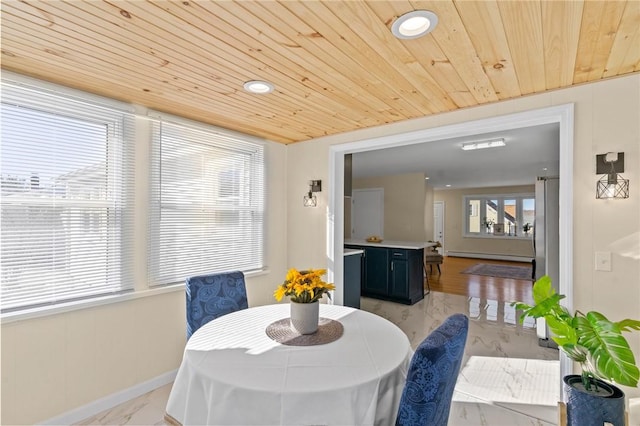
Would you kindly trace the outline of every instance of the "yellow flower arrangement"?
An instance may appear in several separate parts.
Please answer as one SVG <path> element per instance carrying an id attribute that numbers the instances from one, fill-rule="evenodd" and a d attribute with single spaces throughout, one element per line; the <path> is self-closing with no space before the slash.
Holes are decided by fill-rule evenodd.
<path id="1" fill-rule="evenodd" d="M 320 299 L 326 293 L 329 298 L 331 298 L 329 291 L 336 288 L 332 283 L 327 283 L 320 278 L 326 273 L 326 269 L 321 269 L 301 271 L 292 268 L 288 272 L 284 283 L 278 286 L 273 295 L 277 301 L 281 301 L 284 296 L 290 296 L 292 302 L 303 303 L 312 303 Z"/>

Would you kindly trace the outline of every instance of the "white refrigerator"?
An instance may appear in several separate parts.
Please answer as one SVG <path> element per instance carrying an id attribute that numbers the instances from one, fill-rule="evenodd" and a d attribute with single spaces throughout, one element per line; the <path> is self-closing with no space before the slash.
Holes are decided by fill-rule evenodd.
<path id="1" fill-rule="evenodd" d="M 535 186 L 535 219 L 533 229 L 533 244 L 535 259 L 533 275 L 536 280 L 544 275 L 548 275 L 557 293 L 559 289 L 559 177 L 538 177 Z M 541 345 L 554 345 L 553 341 L 549 339 L 550 334 L 543 318 L 539 318 L 537 322 L 537 333 Z"/>

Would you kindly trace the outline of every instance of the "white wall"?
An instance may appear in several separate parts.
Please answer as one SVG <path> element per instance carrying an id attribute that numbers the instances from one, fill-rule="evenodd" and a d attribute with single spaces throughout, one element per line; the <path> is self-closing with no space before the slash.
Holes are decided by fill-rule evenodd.
<path id="1" fill-rule="evenodd" d="M 434 235 L 435 230 L 434 221 L 434 212 L 435 192 L 432 186 L 425 181 L 424 185 L 425 187 L 425 199 L 424 218 L 424 222 L 425 236 L 427 241 L 436 241 L 437 239 Z"/>
<path id="2" fill-rule="evenodd" d="M 404 174 L 353 179 L 353 189 L 378 188 L 383 188 L 384 192 L 384 230 L 383 235 L 386 240 L 407 241 L 425 241 L 425 203 L 426 193 L 424 173 L 408 173 Z"/>
<path id="3" fill-rule="evenodd" d="M 326 222 L 328 211 L 328 173 L 327 169 L 328 151 L 322 144 L 305 143 L 305 154 L 303 163 L 293 160 L 290 153 L 298 151 L 295 144 L 287 145 L 287 181 L 286 186 L 287 232 L 285 236 L 287 243 L 288 267 L 297 269 L 322 268 L 327 267 L 327 245 Z M 318 201 L 317 208 L 303 207 L 303 198 L 309 187 L 308 180 L 322 180 L 322 191 L 315 193 Z M 292 247 L 304 247 L 304 250 L 288 250 Z M 292 222 L 288 217 L 296 217 Z"/>
<path id="4" fill-rule="evenodd" d="M 56 417 L 74 409 L 177 369 L 181 361 L 185 343 L 186 324 L 184 288 L 169 292 L 145 296 L 121 302 L 2 324 L 1 381 L 2 389 L 1 424 L 32 424 Z M 268 273 L 246 278 L 248 298 L 250 306 L 274 303 L 273 290 L 285 277 L 287 266 L 286 237 L 287 233 L 286 177 L 286 145 L 268 142 L 265 148 L 266 168 L 266 262 Z M 136 253 L 136 263 L 144 269 L 146 252 L 143 243 Z M 144 171 L 148 166 L 148 159 L 138 158 L 137 166 Z M 144 289 L 147 282 L 138 282 L 135 289 Z M 138 270 L 137 279 L 144 280 L 144 273 Z"/>
<path id="5" fill-rule="evenodd" d="M 331 145 L 368 139 L 546 107 L 574 103 L 575 107 L 574 150 L 573 156 L 574 168 L 573 222 L 574 232 L 573 248 L 574 306 L 583 311 L 597 309 L 614 320 L 640 317 L 640 121 L 640 73 L 628 76 L 575 87 L 393 124 L 385 126 L 325 137 L 288 146 L 289 198 L 302 192 L 298 189 L 293 193 L 292 183 L 302 184 L 307 178 L 329 180 L 329 149 Z M 326 232 L 326 219 L 324 214 L 313 215 L 296 208 L 296 203 L 289 203 L 288 218 L 290 231 L 305 228 L 313 230 L 310 240 L 290 238 L 288 250 L 291 256 L 319 267 L 331 265 L 326 252 L 317 247 L 324 239 Z M 631 182 L 631 194 L 628 200 L 596 200 L 595 155 L 609 151 L 625 151 L 625 175 Z M 595 250 L 612 252 L 613 271 L 609 272 L 594 271 L 594 254 Z M 627 336 L 636 355 L 640 358 L 640 332 Z M 313 163 L 313 173 L 299 165 Z M 640 391 L 627 389 L 627 394 L 640 395 Z"/>

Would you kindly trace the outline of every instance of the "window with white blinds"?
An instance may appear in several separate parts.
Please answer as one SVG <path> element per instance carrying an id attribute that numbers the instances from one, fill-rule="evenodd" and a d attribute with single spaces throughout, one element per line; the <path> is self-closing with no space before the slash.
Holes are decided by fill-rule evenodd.
<path id="1" fill-rule="evenodd" d="M 187 276 L 223 271 L 240 270 L 245 272 L 263 269 L 264 203 L 264 149 L 262 145 L 246 140 L 221 134 L 205 126 L 162 121 L 154 123 L 152 149 L 151 189 L 152 193 L 149 241 L 149 277 L 151 286 L 183 282 Z"/>
<path id="2" fill-rule="evenodd" d="M 132 288 L 130 257 L 132 214 L 132 143 L 125 143 L 133 125 L 126 112 L 85 100 L 15 83 L 2 81 L 0 160 L 1 194 L 0 198 L 1 216 L 0 228 L 1 310 L 5 312 L 125 291 Z"/>

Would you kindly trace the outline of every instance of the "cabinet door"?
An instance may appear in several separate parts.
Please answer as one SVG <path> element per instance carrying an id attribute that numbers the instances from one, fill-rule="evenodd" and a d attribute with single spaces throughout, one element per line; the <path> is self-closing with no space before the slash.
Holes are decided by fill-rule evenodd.
<path id="1" fill-rule="evenodd" d="M 421 248 L 420 250 L 411 250 L 408 254 L 408 268 L 407 275 L 408 284 L 407 291 L 407 296 L 411 305 L 424 298 L 424 286 L 425 282 L 424 275 L 424 252 Z"/>
<path id="2" fill-rule="evenodd" d="M 406 260 L 401 260 L 391 259 L 391 273 L 390 292 L 390 296 L 395 297 L 403 298 L 407 299 L 409 296 L 409 262 Z"/>
<path id="3" fill-rule="evenodd" d="M 388 296 L 389 259 L 388 251 L 386 248 L 368 247 L 365 250 L 365 276 L 363 282 L 363 292 Z"/>
<path id="4" fill-rule="evenodd" d="M 344 285 L 343 294 L 344 294 L 343 301 L 344 306 L 347 306 L 356 308 L 360 308 L 360 299 L 362 282 L 361 278 L 362 268 L 362 262 L 363 254 L 354 254 L 352 255 L 344 256 L 344 274 L 343 287 Z"/>

